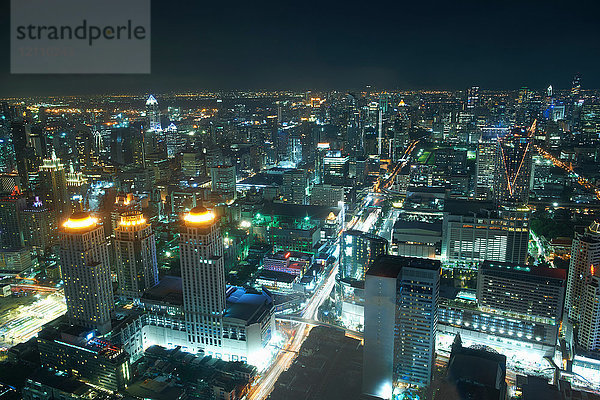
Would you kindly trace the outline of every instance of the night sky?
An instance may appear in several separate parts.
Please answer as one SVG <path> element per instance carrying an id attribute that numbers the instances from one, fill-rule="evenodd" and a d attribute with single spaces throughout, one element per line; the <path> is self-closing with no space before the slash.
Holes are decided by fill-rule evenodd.
<path id="1" fill-rule="evenodd" d="M 4 0 L 0 11 L 2 26 L 2 45 L 6 50 L 0 61 L 0 96 L 22 95 L 89 94 L 116 92 L 157 92 L 210 89 L 357 89 L 369 84 L 376 88 L 397 89 L 440 88 L 459 89 L 477 84 L 485 89 L 512 89 L 524 86 L 540 89 L 550 84 L 557 88 L 569 88 L 573 74 L 581 72 L 583 88 L 600 88 L 600 3 L 593 1 L 445 1 L 381 1 L 343 2 L 279 1 L 275 2 L 235 1 L 152 1 L 152 75 L 82 75 L 78 76 L 34 75 L 9 75 L 9 2 Z"/>

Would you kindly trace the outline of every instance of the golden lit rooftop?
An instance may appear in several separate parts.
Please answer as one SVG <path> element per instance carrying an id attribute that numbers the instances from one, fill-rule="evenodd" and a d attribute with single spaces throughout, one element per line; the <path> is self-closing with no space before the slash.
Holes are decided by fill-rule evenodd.
<path id="1" fill-rule="evenodd" d="M 95 227 L 99 219 L 92 217 L 86 213 L 74 213 L 63 225 L 64 229 L 75 230 L 86 229 L 91 227 Z"/>
<path id="2" fill-rule="evenodd" d="M 213 222 L 215 219 L 215 215 L 210 211 L 203 207 L 194 207 L 189 213 L 184 216 L 184 221 L 191 224 L 205 224 Z"/>
<path id="3" fill-rule="evenodd" d="M 119 221 L 119 226 L 137 226 L 142 225 L 146 223 L 146 220 L 141 212 L 134 212 L 132 213 L 125 213 L 121 214 L 120 223 Z"/>

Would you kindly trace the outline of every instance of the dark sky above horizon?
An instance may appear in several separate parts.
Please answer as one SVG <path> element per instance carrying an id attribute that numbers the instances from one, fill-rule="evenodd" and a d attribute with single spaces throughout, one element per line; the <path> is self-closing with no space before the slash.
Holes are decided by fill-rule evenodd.
<path id="1" fill-rule="evenodd" d="M 435 88 L 458 89 L 477 84 L 485 89 L 509 89 L 524 86 L 541 89 L 551 84 L 556 88 L 569 88 L 574 73 L 581 72 L 583 88 L 600 88 L 600 44 L 599 3 L 592 1 L 490 1 L 364 1 L 360 2 L 298 1 L 211 1 L 154 1 L 152 7 L 152 74 L 145 75 L 10 75 L 9 70 L 9 2 L 4 0 L 0 9 L 2 44 L 6 50 L 0 62 L 0 96 L 82 94 L 117 92 L 156 92 L 211 89 L 354 89 L 369 84 L 376 88 L 397 89 Z"/>

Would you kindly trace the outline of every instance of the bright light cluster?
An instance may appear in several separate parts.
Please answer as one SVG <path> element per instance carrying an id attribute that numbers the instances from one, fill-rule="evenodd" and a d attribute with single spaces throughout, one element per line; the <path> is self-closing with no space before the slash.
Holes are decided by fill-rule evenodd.
<path id="1" fill-rule="evenodd" d="M 141 225 L 146 223 L 146 219 L 140 214 L 141 215 L 131 216 L 122 216 L 119 225 L 122 226 L 136 226 Z"/>
<path id="2" fill-rule="evenodd" d="M 98 219 L 90 216 L 85 216 L 87 217 L 79 219 L 69 218 L 63 225 L 63 227 L 69 229 L 83 229 L 91 227 L 96 225 L 98 221 Z"/>
<path id="3" fill-rule="evenodd" d="M 211 212 L 207 211 L 199 214 L 191 212 L 187 214 L 184 218 L 185 221 L 189 223 L 198 224 L 204 223 L 211 222 L 215 219 L 215 215 Z"/>

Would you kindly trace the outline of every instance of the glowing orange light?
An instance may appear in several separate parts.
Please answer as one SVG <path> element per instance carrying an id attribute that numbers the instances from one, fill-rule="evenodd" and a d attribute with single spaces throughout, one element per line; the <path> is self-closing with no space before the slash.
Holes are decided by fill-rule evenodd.
<path id="1" fill-rule="evenodd" d="M 87 215 L 82 218 L 74 218 L 72 217 L 67 220 L 63 225 L 64 228 L 77 230 L 78 229 L 83 229 L 91 227 L 96 225 L 99 219 Z"/>
<path id="2" fill-rule="evenodd" d="M 211 222 L 215 219 L 215 215 L 211 212 L 207 210 L 200 212 L 195 212 L 193 208 L 184 218 L 184 220 L 189 223 L 196 224 L 201 224 Z"/>
<path id="3" fill-rule="evenodd" d="M 140 215 L 128 216 L 121 216 L 121 219 L 119 225 L 122 226 L 134 226 L 141 225 L 146 223 L 146 220 L 141 213 Z"/>

